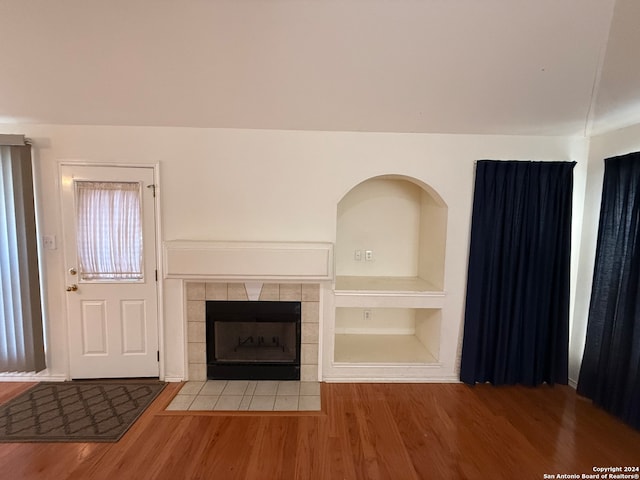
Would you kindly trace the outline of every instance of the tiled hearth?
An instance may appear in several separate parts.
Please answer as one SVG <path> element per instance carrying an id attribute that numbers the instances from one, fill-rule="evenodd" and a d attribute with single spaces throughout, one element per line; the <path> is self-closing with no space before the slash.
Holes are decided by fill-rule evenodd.
<path id="1" fill-rule="evenodd" d="M 206 361 L 205 306 L 207 300 L 248 301 L 249 297 L 245 283 L 197 282 L 186 282 L 187 316 L 187 322 L 188 380 L 194 382 L 204 382 L 206 378 Z M 318 284 L 292 283 L 264 283 L 261 287 L 258 300 L 265 301 L 301 301 L 301 382 L 318 382 L 319 322 L 319 299 L 320 289 Z M 255 288 L 255 284 L 250 284 L 249 289 Z"/>
<path id="2" fill-rule="evenodd" d="M 279 381 L 243 381 L 209 380 L 205 382 L 190 381 L 186 383 L 166 409 L 172 411 L 307 411 L 321 411 L 321 388 L 319 382 Z"/>

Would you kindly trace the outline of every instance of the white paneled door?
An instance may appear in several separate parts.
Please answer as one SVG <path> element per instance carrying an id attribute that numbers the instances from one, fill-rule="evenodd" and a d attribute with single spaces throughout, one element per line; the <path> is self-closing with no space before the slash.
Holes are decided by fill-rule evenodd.
<path id="1" fill-rule="evenodd" d="M 77 378 L 157 377 L 159 373 L 158 354 L 158 321 L 155 228 L 154 169 L 150 167 L 122 167 L 75 165 L 66 164 L 60 166 L 64 233 L 65 273 L 69 336 L 70 376 Z"/>

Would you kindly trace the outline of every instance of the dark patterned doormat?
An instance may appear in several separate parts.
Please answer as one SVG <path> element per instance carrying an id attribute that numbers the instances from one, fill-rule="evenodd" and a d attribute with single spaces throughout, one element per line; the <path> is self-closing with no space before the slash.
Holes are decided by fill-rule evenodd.
<path id="1" fill-rule="evenodd" d="M 43 382 L 31 388 L 0 407 L 0 442 L 117 442 L 165 387 L 165 383 L 157 381 L 106 381 L 102 382 L 86 381 L 73 381 L 71 382 Z"/>

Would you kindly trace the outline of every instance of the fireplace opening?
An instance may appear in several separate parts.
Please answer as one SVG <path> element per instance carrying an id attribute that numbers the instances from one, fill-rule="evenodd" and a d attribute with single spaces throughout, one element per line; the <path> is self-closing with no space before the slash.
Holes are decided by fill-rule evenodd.
<path id="1" fill-rule="evenodd" d="M 266 380 L 300 380 L 300 370 L 301 302 L 246 301 L 206 301 L 206 335 L 207 379 Z"/>

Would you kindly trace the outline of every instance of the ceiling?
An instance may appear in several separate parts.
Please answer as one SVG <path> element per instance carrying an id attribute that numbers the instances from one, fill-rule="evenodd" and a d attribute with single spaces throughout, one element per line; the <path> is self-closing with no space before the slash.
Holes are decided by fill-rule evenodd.
<path id="1" fill-rule="evenodd" d="M 0 0 L 0 123 L 26 123 L 208 127 L 348 131 L 550 135 L 585 135 L 640 122 L 640 63 L 638 59 L 640 4 L 637 0 L 102 0 Z"/>

